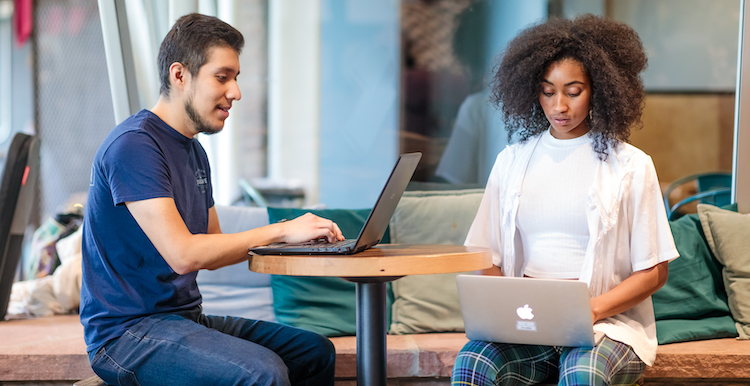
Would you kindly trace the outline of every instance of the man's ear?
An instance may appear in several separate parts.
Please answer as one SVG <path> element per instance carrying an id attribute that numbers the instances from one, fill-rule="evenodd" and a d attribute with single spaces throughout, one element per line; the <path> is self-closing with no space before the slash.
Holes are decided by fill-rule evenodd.
<path id="1" fill-rule="evenodd" d="M 178 62 L 173 62 L 169 69 L 170 71 L 170 81 L 173 87 L 182 91 L 185 89 L 190 77 L 190 74 L 187 68 L 183 64 Z"/>

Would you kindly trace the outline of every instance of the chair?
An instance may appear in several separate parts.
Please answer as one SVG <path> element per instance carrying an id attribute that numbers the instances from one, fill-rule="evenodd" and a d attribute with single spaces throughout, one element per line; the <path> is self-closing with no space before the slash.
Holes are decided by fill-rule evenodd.
<path id="1" fill-rule="evenodd" d="M 679 179 L 671 183 L 665 191 L 663 196 L 664 202 L 669 220 L 679 218 L 684 212 L 677 209 L 684 209 L 686 205 L 696 201 L 722 206 L 730 203 L 731 197 L 731 191 L 732 175 L 728 172 L 710 172 L 693 174 Z M 677 199 L 675 204 L 670 205 L 670 196 L 685 187 L 692 188 L 689 194 L 681 196 Z"/>
<path id="2" fill-rule="evenodd" d="M 300 207 L 304 204 L 305 196 L 305 192 L 302 187 L 290 186 L 285 186 L 266 182 L 260 184 L 264 186 L 254 186 L 245 179 L 240 179 L 239 183 L 242 193 L 240 200 L 244 205 L 251 206 L 266 207 L 270 206 L 279 207 Z"/>
<path id="3" fill-rule="evenodd" d="M 39 171 L 39 151 L 40 141 L 36 137 L 21 133 L 17 133 L 13 139 L 7 155 L 0 191 L 0 320 L 4 319 L 6 314 L 11 292 L 22 250 L 23 238 L 30 219 L 31 211 L 33 205 Z"/>
<path id="4" fill-rule="evenodd" d="M 685 214 L 680 211 L 680 209 L 691 203 L 698 201 L 700 203 L 710 204 L 721 207 L 731 203 L 731 188 L 718 188 L 699 193 L 688 197 L 678 202 L 668 210 L 668 220 L 675 220 Z"/>
<path id="5" fill-rule="evenodd" d="M 263 195 L 245 179 L 240 179 L 239 184 L 242 190 L 243 194 L 243 198 L 245 202 L 251 205 L 254 204 L 260 207 L 267 207 L 268 205 L 267 201 Z"/>

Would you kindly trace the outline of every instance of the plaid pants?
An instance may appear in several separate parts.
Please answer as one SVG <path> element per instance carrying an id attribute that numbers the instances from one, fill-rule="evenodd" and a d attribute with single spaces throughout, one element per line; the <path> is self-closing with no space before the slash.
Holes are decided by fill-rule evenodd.
<path id="1" fill-rule="evenodd" d="M 532 385 L 544 382 L 553 382 L 557 377 L 558 385 L 631 385 L 637 382 L 646 369 L 646 365 L 639 359 L 630 346 L 605 337 L 595 348 L 581 348 L 523 345 L 519 345 L 477 341 L 469 341 L 458 354 L 455 361 L 451 379 L 453 386 L 495 386 Z"/>

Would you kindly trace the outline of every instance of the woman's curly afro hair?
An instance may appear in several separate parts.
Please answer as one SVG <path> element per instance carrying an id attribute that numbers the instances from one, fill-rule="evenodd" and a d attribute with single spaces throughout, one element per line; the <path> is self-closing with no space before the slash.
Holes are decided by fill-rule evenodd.
<path id="1" fill-rule="evenodd" d="M 645 93 L 640 73 L 646 68 L 647 60 L 640 38 L 632 28 L 622 23 L 588 14 L 572 20 L 554 18 L 526 29 L 511 41 L 497 64 L 489 81 L 492 93 L 491 102 L 502 110 L 510 136 L 517 132 L 522 142 L 548 129 L 550 125 L 540 105 L 541 81 L 552 63 L 565 59 L 573 59 L 581 63 L 589 75 L 592 91 L 590 103 L 591 113 L 589 128 L 594 138 L 594 149 L 601 159 L 606 159 L 608 147 L 615 147 L 619 140 L 627 143 L 631 127 L 640 128 Z"/>

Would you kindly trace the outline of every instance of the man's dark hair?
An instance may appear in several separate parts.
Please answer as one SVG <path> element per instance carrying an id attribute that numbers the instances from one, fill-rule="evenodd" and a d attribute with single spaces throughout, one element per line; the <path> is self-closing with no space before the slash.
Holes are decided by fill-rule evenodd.
<path id="1" fill-rule="evenodd" d="M 215 47 L 230 47 L 239 55 L 244 45 L 244 39 L 241 33 L 235 28 L 215 17 L 192 13 L 179 18 L 163 40 L 158 55 L 158 60 L 160 83 L 160 94 L 165 96 L 169 95 L 170 87 L 169 76 L 169 68 L 173 63 L 178 62 L 185 66 L 191 75 L 196 76 L 201 68 L 208 60 L 208 52 Z"/>
<path id="2" fill-rule="evenodd" d="M 493 103 L 502 110 L 510 136 L 517 131 L 522 141 L 549 129 L 550 125 L 539 102 L 543 78 L 551 64 L 566 59 L 572 59 L 582 64 L 590 78 L 592 91 L 590 100 L 591 116 L 589 128 L 594 138 L 594 148 L 600 159 L 607 159 L 607 150 L 622 141 L 627 143 L 631 128 L 640 128 L 645 95 L 644 87 L 640 74 L 647 66 L 647 59 L 640 39 L 635 31 L 625 24 L 610 19 L 589 15 L 585 15 L 572 20 L 554 18 L 524 30 L 510 42 L 495 69 L 490 83 Z"/>

